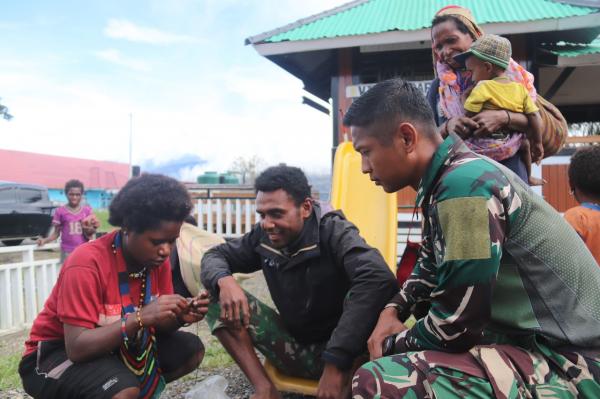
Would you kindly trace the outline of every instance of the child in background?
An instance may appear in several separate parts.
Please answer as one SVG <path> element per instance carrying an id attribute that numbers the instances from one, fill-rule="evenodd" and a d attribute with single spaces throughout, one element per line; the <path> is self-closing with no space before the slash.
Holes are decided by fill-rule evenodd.
<path id="1" fill-rule="evenodd" d="M 564 213 L 564 217 L 574 228 L 581 237 L 598 263 L 600 264 L 600 152 L 600 146 L 593 146 L 579 149 L 572 157 L 568 172 L 569 182 L 571 188 L 571 192 L 580 205 L 570 209 Z"/>
<path id="2" fill-rule="evenodd" d="M 73 178 L 67 182 L 65 186 L 65 192 L 68 202 L 67 204 L 56 209 L 52 222 L 54 229 L 52 233 L 47 237 L 38 239 L 37 243 L 41 246 L 47 243 L 54 241 L 60 236 L 61 238 L 61 263 L 78 246 L 87 241 L 94 238 L 96 230 L 99 226 L 99 222 L 88 205 L 82 206 L 81 202 L 84 191 L 84 186 L 82 182 Z"/>
<path id="3" fill-rule="evenodd" d="M 464 93 L 464 107 L 467 116 L 472 116 L 483 110 L 492 109 L 523 113 L 527 116 L 530 129 L 526 137 L 516 132 L 501 130 L 488 138 L 471 137 L 465 140 L 466 144 L 475 152 L 499 161 L 509 158 L 519 151 L 526 167 L 530 185 L 542 185 L 544 181 L 531 176 L 531 164 L 542 160 L 544 152 L 542 142 L 542 121 L 537 107 L 529 95 L 527 89 L 520 83 L 512 81 L 505 75 L 505 71 L 508 66 L 512 52 L 510 41 L 497 35 L 484 35 L 472 44 L 469 50 L 454 57 L 457 62 L 464 65 L 472 74 L 471 79 L 477 83 L 472 90 Z M 510 115 L 507 111 L 508 120 L 506 126 L 510 125 Z"/>

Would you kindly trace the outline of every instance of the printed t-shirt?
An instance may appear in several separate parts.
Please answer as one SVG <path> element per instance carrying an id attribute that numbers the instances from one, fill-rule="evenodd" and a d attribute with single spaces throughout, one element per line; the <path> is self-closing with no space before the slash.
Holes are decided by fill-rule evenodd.
<path id="1" fill-rule="evenodd" d="M 81 221 L 91 214 L 93 213 L 91 207 L 86 205 L 81 207 L 77 212 L 75 212 L 65 205 L 56 209 L 52 222 L 53 226 L 59 226 L 61 235 L 61 249 L 63 252 L 70 253 L 77 247 L 87 241 L 83 234 L 83 231 Z"/>

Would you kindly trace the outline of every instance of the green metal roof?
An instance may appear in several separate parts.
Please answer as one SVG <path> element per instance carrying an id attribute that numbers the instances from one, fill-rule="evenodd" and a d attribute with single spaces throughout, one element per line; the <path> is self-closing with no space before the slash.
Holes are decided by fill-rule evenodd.
<path id="1" fill-rule="evenodd" d="M 561 57 L 575 57 L 583 55 L 595 54 L 600 53 L 600 35 L 595 40 L 588 44 L 570 43 L 560 42 L 553 46 L 547 51 L 549 51 L 554 54 Z"/>
<path id="2" fill-rule="evenodd" d="M 396 30 L 404 31 L 419 30 L 430 26 L 432 18 L 436 11 L 455 1 L 443 0 L 368 0 L 366 1 L 356 1 L 340 7 L 279 29 L 271 36 L 260 40 L 265 42 L 300 41 L 379 33 Z M 504 0 L 500 1 L 480 0 L 460 0 L 459 4 L 470 9 L 479 23 L 519 22 L 580 16 L 598 12 L 597 8 L 582 7 L 546 0 Z"/>

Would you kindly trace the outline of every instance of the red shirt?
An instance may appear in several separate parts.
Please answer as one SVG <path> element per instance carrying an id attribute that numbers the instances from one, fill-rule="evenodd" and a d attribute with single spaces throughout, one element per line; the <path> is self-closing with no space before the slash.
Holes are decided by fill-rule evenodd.
<path id="1" fill-rule="evenodd" d="M 79 246 L 67 259 L 61 270 L 57 281 L 41 312 L 34 321 L 29 338 L 25 344 L 25 355 L 35 352 L 38 341 L 60 340 L 64 339 L 63 323 L 79 326 L 90 329 L 107 325 L 119 321 L 121 317 L 122 302 L 118 282 L 117 262 L 125 262 L 119 250 L 115 255 L 112 246 L 116 231 L 91 242 Z M 167 259 L 163 264 L 152 269 L 149 274 L 152 284 L 152 301 L 158 296 L 173 293 L 171 270 Z M 131 296 L 133 305 L 139 304 L 141 279 L 129 279 Z"/>

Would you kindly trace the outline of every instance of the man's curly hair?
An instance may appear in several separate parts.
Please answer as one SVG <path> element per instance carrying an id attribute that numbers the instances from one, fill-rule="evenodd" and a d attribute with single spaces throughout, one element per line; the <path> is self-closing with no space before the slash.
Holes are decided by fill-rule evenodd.
<path id="1" fill-rule="evenodd" d="M 600 198 L 600 146 L 596 145 L 582 148 L 576 151 L 572 157 L 568 172 L 569 180 L 573 189 L 576 188 L 585 194 L 598 198 Z"/>
<path id="2" fill-rule="evenodd" d="M 113 200 L 109 208 L 109 223 L 114 226 L 119 226 L 138 233 L 158 228 L 163 221 L 183 222 L 190 213 L 192 205 L 187 189 L 175 179 L 166 176 L 155 174 L 144 174 L 139 177 L 131 179 L 119 192 Z"/>

